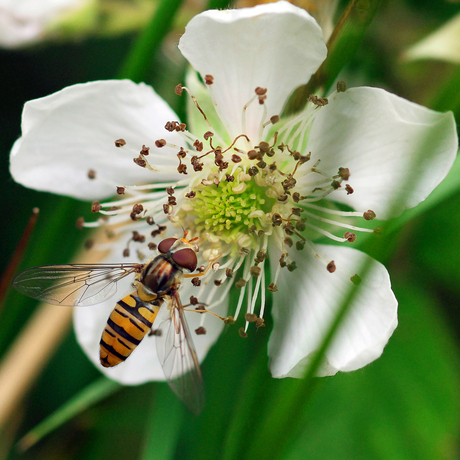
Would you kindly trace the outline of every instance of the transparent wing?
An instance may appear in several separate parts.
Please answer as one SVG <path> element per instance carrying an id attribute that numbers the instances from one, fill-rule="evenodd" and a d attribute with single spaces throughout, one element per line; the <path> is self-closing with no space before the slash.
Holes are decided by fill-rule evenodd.
<path id="1" fill-rule="evenodd" d="M 189 410 L 195 414 L 199 414 L 202 410 L 204 406 L 204 385 L 197 355 L 185 317 L 183 309 L 178 292 L 171 296 L 170 309 L 170 317 L 161 323 L 156 335 L 157 352 L 167 381 L 172 389 L 184 403 Z"/>
<path id="2" fill-rule="evenodd" d="M 71 264 L 67 265 L 58 265 L 44 266 L 28 269 L 16 276 L 12 285 L 20 292 L 30 297 L 53 304 L 67 306 L 87 306 L 99 303 L 113 296 L 116 291 L 116 283 L 127 275 L 142 269 L 143 264 Z"/>

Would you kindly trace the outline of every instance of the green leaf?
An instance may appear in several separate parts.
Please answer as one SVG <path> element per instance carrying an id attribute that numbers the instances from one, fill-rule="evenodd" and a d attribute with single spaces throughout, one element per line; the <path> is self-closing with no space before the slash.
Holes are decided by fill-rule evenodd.
<path id="1" fill-rule="evenodd" d="M 120 389 L 121 385 L 104 377 L 86 387 L 72 398 L 60 408 L 53 413 L 25 435 L 18 443 L 18 447 L 22 452 L 28 449 L 48 434 L 91 406 L 104 399 Z"/>
<path id="2" fill-rule="evenodd" d="M 321 390 L 317 393 L 308 409 L 309 418 L 302 433 L 292 445 L 287 459 L 294 460 L 301 458 L 327 459 L 336 458 L 355 460 L 364 459 L 441 459 L 457 458 L 455 435 L 459 428 L 458 411 L 460 407 L 460 359 L 452 333 L 445 323 L 436 304 L 424 291 L 423 285 L 401 285 L 395 286 L 395 292 L 400 302 L 400 324 L 381 358 L 373 364 L 362 370 L 349 374 L 341 374 L 325 380 Z"/>

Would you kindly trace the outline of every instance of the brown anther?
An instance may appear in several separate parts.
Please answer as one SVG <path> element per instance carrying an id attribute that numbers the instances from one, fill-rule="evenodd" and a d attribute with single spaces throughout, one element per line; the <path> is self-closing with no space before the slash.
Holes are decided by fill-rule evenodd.
<path id="1" fill-rule="evenodd" d="M 337 92 L 345 92 L 347 88 L 346 82 L 341 80 L 339 81 L 337 81 L 337 85 L 336 86 Z"/>
<path id="2" fill-rule="evenodd" d="M 155 145 L 157 148 L 161 148 L 165 146 L 166 144 L 166 140 L 164 139 L 160 139 L 155 141 Z"/>
<path id="3" fill-rule="evenodd" d="M 253 177 L 258 174 L 259 171 L 257 167 L 253 166 L 254 167 L 249 168 L 248 173 L 251 177 Z"/>
<path id="4" fill-rule="evenodd" d="M 373 231 L 373 233 L 378 235 L 382 234 L 384 230 L 383 229 L 381 226 L 377 226 Z"/>
<path id="5" fill-rule="evenodd" d="M 258 330 L 261 327 L 265 327 L 265 322 L 263 318 L 257 318 L 255 322 L 255 325 Z"/>
<path id="6" fill-rule="evenodd" d="M 279 122 L 280 118 L 278 115 L 275 115 L 270 118 L 270 122 L 273 124 L 277 124 L 275 123 Z"/>
<path id="7" fill-rule="evenodd" d="M 287 263 L 286 262 L 286 258 L 288 255 L 287 253 L 283 253 L 280 258 L 279 261 L 280 267 L 282 268 L 286 267 Z"/>
<path id="8" fill-rule="evenodd" d="M 236 321 L 235 320 L 233 316 L 227 316 L 229 317 L 224 318 L 224 322 L 226 325 L 230 325 L 235 324 Z"/>
<path id="9" fill-rule="evenodd" d="M 344 238 L 345 238 L 350 242 L 354 242 L 356 239 L 356 234 L 352 232 L 347 232 L 344 234 Z"/>
<path id="10" fill-rule="evenodd" d="M 341 186 L 340 182 L 339 182 L 335 180 L 334 179 L 331 183 L 331 187 L 335 190 L 336 190 L 341 187 Z"/>
<path id="11" fill-rule="evenodd" d="M 229 182 L 234 182 L 234 178 L 235 179 L 233 175 L 227 174 L 226 175 L 226 181 Z"/>
<path id="12" fill-rule="evenodd" d="M 214 81 L 214 77 L 211 75 L 207 74 L 206 76 L 205 74 L 204 80 L 206 85 L 212 85 Z"/>
<path id="13" fill-rule="evenodd" d="M 360 277 L 358 277 L 360 276 L 356 274 L 354 275 L 350 278 L 350 279 L 354 285 L 359 285 L 362 281 Z"/>
<path id="14" fill-rule="evenodd" d="M 347 195 L 348 195 L 352 194 L 354 191 L 354 189 L 348 184 L 345 185 L 345 189 L 347 193 Z"/>
<path id="15" fill-rule="evenodd" d="M 176 197 L 172 196 L 169 196 L 168 199 L 168 204 L 172 206 L 178 205 L 177 204 Z"/>
<path id="16" fill-rule="evenodd" d="M 174 196 L 174 188 L 172 187 L 168 187 L 166 190 L 167 194 L 172 196 L 173 194 Z"/>
<path id="17" fill-rule="evenodd" d="M 257 262 L 255 263 L 260 263 L 264 261 L 267 257 L 267 254 L 264 249 L 261 249 L 257 252 L 255 260 Z"/>
<path id="18" fill-rule="evenodd" d="M 245 286 L 247 281 L 242 278 L 241 278 L 235 283 L 235 287 L 237 288 L 241 288 Z"/>
<path id="19" fill-rule="evenodd" d="M 187 174 L 187 166 L 184 164 L 182 164 L 178 166 L 177 171 L 181 174 Z"/>
<path id="20" fill-rule="evenodd" d="M 167 204 L 163 204 L 163 210 L 164 214 L 168 215 L 172 213 L 173 210 L 171 205 Z"/>
<path id="21" fill-rule="evenodd" d="M 197 277 L 193 278 L 192 278 L 191 282 L 193 286 L 198 287 L 201 285 L 201 280 Z"/>
<path id="22" fill-rule="evenodd" d="M 255 92 L 258 96 L 262 96 L 266 94 L 267 93 L 267 89 L 266 88 L 258 87 L 255 90 Z"/>
<path id="23" fill-rule="evenodd" d="M 149 225 L 153 225 L 155 224 L 154 220 L 152 216 L 148 216 L 146 219 L 146 223 Z"/>
<path id="24" fill-rule="evenodd" d="M 261 152 L 263 153 L 267 153 L 269 151 L 270 147 L 270 146 L 267 142 L 263 141 L 261 142 L 260 142 L 258 146 Z"/>
<path id="25" fill-rule="evenodd" d="M 146 147 L 144 144 L 142 147 L 142 151 L 141 149 L 140 154 L 145 156 L 149 155 L 149 153 L 150 147 Z"/>
<path id="26" fill-rule="evenodd" d="M 196 196 L 196 192 L 194 191 L 192 191 L 187 193 L 186 192 L 185 197 L 191 199 L 195 197 Z"/>
<path id="27" fill-rule="evenodd" d="M 375 211 L 369 210 L 363 213 L 363 215 L 364 219 L 369 221 L 375 219 L 376 217 Z"/>
<path id="28" fill-rule="evenodd" d="M 207 131 L 203 136 L 206 141 L 211 137 L 215 134 L 214 133 L 210 131 Z"/>
<path id="29" fill-rule="evenodd" d="M 84 226 L 84 219 L 83 217 L 79 217 L 76 222 L 76 226 L 78 229 L 82 229 Z"/>
<path id="30" fill-rule="evenodd" d="M 96 174 L 95 170 L 91 169 L 90 169 L 87 174 L 87 177 L 91 180 L 95 179 L 96 178 Z"/>
<path id="31" fill-rule="evenodd" d="M 94 201 L 91 206 L 91 212 L 95 213 L 99 212 L 102 208 L 99 201 Z"/>
<path id="32" fill-rule="evenodd" d="M 292 272 L 297 268 L 296 263 L 295 261 L 294 261 L 289 264 L 287 264 L 287 267 L 288 271 Z"/>
<path id="33" fill-rule="evenodd" d="M 253 160 L 258 159 L 258 152 L 255 150 L 251 150 L 247 152 L 247 155 L 249 160 Z"/>
<path id="34" fill-rule="evenodd" d="M 123 251 L 123 257 L 129 257 L 130 253 L 129 249 L 127 248 L 126 247 Z"/>
<path id="35" fill-rule="evenodd" d="M 155 250 L 157 249 L 157 245 L 155 243 L 151 242 L 147 244 L 149 245 L 148 246 L 149 250 Z"/>
<path id="36" fill-rule="evenodd" d="M 259 276 L 261 272 L 261 268 L 257 266 L 251 266 L 250 269 L 250 275 L 254 277 L 258 277 Z"/>
<path id="37" fill-rule="evenodd" d="M 245 320 L 248 322 L 255 322 L 257 319 L 257 315 L 256 315 L 252 313 L 246 313 L 245 316 Z"/>
<path id="38" fill-rule="evenodd" d="M 146 161 L 140 158 L 134 158 L 133 160 L 137 165 L 145 168 L 147 163 L 146 162 Z"/>
<path id="39" fill-rule="evenodd" d="M 138 220 L 137 214 L 133 212 L 131 212 L 130 215 L 131 220 L 136 221 Z"/>
<path id="40" fill-rule="evenodd" d="M 306 227 L 304 220 L 298 220 L 300 221 L 296 221 L 295 225 L 295 229 L 300 232 L 304 231 Z"/>
<path id="41" fill-rule="evenodd" d="M 142 243 L 145 242 L 145 236 L 140 234 L 136 231 L 131 232 L 133 233 L 132 239 L 133 241 Z"/>
<path id="42" fill-rule="evenodd" d="M 218 287 L 222 285 L 222 280 L 214 280 L 214 285 Z"/>
<path id="43" fill-rule="evenodd" d="M 335 261 L 331 261 L 327 264 L 327 268 L 328 272 L 332 273 L 336 271 L 336 266 L 334 262 Z"/>
<path id="44" fill-rule="evenodd" d="M 135 204 L 132 209 L 133 213 L 138 214 L 140 214 L 144 209 L 142 204 Z"/>
<path id="45" fill-rule="evenodd" d="M 126 145 L 126 141 L 125 140 L 121 138 L 122 139 L 119 139 L 115 140 L 115 146 L 117 147 L 121 147 L 125 145 Z"/>
<path id="46" fill-rule="evenodd" d="M 277 292 L 278 290 L 277 285 L 272 282 L 272 283 L 269 284 L 267 288 L 270 292 Z"/>
<path id="47" fill-rule="evenodd" d="M 299 193 L 298 192 L 294 192 L 292 195 L 292 198 L 295 203 L 298 203 L 300 201 L 301 197 Z"/>
<path id="48" fill-rule="evenodd" d="M 306 243 L 305 240 L 300 240 L 296 242 L 296 250 L 300 251 L 304 249 Z"/>
<path id="49" fill-rule="evenodd" d="M 117 186 L 117 194 L 122 195 L 125 193 L 125 187 L 119 186 Z"/>
<path id="50" fill-rule="evenodd" d="M 288 195 L 281 195 L 277 197 L 277 199 L 280 203 L 284 203 L 288 201 Z"/>
<path id="51" fill-rule="evenodd" d="M 235 154 L 233 154 L 231 158 L 232 162 L 237 163 L 241 162 L 242 160 L 243 159 L 239 156 Z"/>
<path id="52" fill-rule="evenodd" d="M 194 144 L 193 142 L 193 146 L 197 152 L 201 152 L 203 149 L 203 143 L 198 140 L 195 140 Z"/>
<path id="53" fill-rule="evenodd" d="M 239 330 L 239 333 L 240 337 L 245 338 L 249 337 L 248 336 L 248 334 L 243 330 L 245 329 L 241 327 Z"/>
<path id="54" fill-rule="evenodd" d="M 205 335 L 206 333 L 206 329 L 202 326 L 201 326 L 196 329 L 195 328 L 195 333 L 198 335 Z"/>
<path id="55" fill-rule="evenodd" d="M 180 158 L 184 158 L 186 157 L 186 153 L 184 149 L 183 148 L 182 146 L 177 154 L 177 156 L 180 160 Z"/>
<path id="56" fill-rule="evenodd" d="M 284 245 L 288 247 L 292 247 L 293 243 L 293 241 L 290 237 L 286 237 L 284 240 Z"/>
<path id="57" fill-rule="evenodd" d="M 280 214 L 276 213 L 275 212 L 272 216 L 272 225 L 275 226 L 280 226 L 282 223 L 282 218 Z"/>
<path id="58" fill-rule="evenodd" d="M 233 269 L 229 268 L 227 268 L 225 273 L 227 278 L 232 278 L 233 276 Z"/>
<path id="59" fill-rule="evenodd" d="M 339 167 L 338 174 L 343 180 L 348 181 L 350 176 L 350 173 L 349 168 L 347 168 Z"/>
<path id="60" fill-rule="evenodd" d="M 190 304 L 193 305 L 197 305 L 199 303 L 197 298 L 193 296 L 190 296 Z"/>
<path id="61" fill-rule="evenodd" d="M 182 94 L 183 90 L 183 86 L 181 84 L 177 84 L 179 85 L 176 85 L 175 89 L 175 93 L 180 96 Z"/>
<path id="62" fill-rule="evenodd" d="M 176 127 L 176 131 L 183 132 L 185 132 L 186 128 L 186 124 L 185 123 L 181 123 Z"/>

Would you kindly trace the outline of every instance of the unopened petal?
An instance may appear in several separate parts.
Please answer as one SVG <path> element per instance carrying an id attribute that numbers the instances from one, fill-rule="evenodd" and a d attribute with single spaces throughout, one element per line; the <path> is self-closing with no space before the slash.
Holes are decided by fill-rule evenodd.
<path id="1" fill-rule="evenodd" d="M 86 200 L 101 199 L 115 194 L 117 185 L 141 184 L 146 182 L 174 180 L 178 175 L 166 175 L 154 174 L 149 170 L 133 163 L 134 153 L 140 151 L 143 145 L 150 147 L 149 161 L 154 165 L 171 165 L 172 169 L 177 162 L 174 152 L 157 149 L 153 143 L 160 138 L 181 142 L 177 135 L 172 135 L 164 129 L 165 122 L 178 119 L 176 115 L 150 86 L 124 81 L 99 81 L 71 86 L 49 96 L 25 103 L 22 121 L 22 137 L 15 142 L 11 153 L 10 170 L 15 181 L 27 187 Z M 126 148 L 117 148 L 114 141 L 121 138 L 126 141 Z M 95 179 L 88 179 L 89 170 L 95 171 Z"/>
<path id="2" fill-rule="evenodd" d="M 271 372 L 274 377 L 302 377 L 320 345 L 338 310 L 353 287 L 350 277 L 360 273 L 361 266 L 370 257 L 355 249 L 343 247 L 316 245 L 317 252 L 327 261 L 334 261 L 337 268 L 335 272 L 329 274 L 325 265 L 305 251 L 296 260 L 298 268 L 292 273 L 283 270 L 277 284 L 279 289 L 274 295 L 273 317 L 274 327 L 269 341 L 268 350 Z M 384 266 L 372 260 L 370 269 L 362 279 L 347 315 L 327 351 L 317 375 L 332 375 L 339 371 L 351 371 L 361 368 L 379 357 L 397 325 L 397 302 L 392 291 L 389 276 Z"/>
<path id="3" fill-rule="evenodd" d="M 444 178 L 450 169 L 456 156 L 458 145 L 455 123 L 452 113 L 439 113 L 408 101 L 381 89 L 361 87 L 334 94 L 329 98 L 329 105 L 320 108 L 309 134 L 308 150 L 312 153 L 311 163 L 321 160 L 318 168 L 330 175 L 337 174 L 338 167 L 349 168 L 350 174 L 349 183 L 354 191 L 350 196 L 339 191 L 329 195 L 331 199 L 342 202 L 360 211 L 373 210 L 379 219 L 387 219 L 415 206 L 426 198 Z"/>
<path id="4" fill-rule="evenodd" d="M 212 10 L 199 14 L 189 22 L 179 44 L 180 50 L 192 65 L 204 77 L 209 74 L 215 78 L 211 89 L 221 115 L 226 121 L 232 138 L 244 132 L 256 143 L 260 124 L 262 120 L 263 110 L 257 101 L 251 105 L 246 114 L 247 124 L 243 126 L 243 107 L 254 97 L 256 87 L 267 88 L 266 104 L 268 116 L 279 115 L 287 98 L 296 87 L 307 82 L 326 57 L 326 47 L 324 43 L 321 29 L 310 15 L 301 9 L 283 1 L 244 9 L 216 11 Z"/>

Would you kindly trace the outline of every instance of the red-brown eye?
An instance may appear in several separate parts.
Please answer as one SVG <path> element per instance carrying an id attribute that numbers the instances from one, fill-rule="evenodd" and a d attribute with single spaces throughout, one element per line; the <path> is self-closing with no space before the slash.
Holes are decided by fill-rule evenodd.
<path id="1" fill-rule="evenodd" d="M 193 250 L 189 248 L 185 248 L 174 252 L 172 255 L 173 260 L 179 267 L 190 270 L 191 272 L 195 270 L 197 265 L 197 258 L 196 254 Z"/>
<path id="2" fill-rule="evenodd" d="M 172 246 L 177 240 L 176 238 L 168 238 L 161 241 L 158 246 L 158 251 L 161 253 L 165 254 L 169 251 Z"/>

